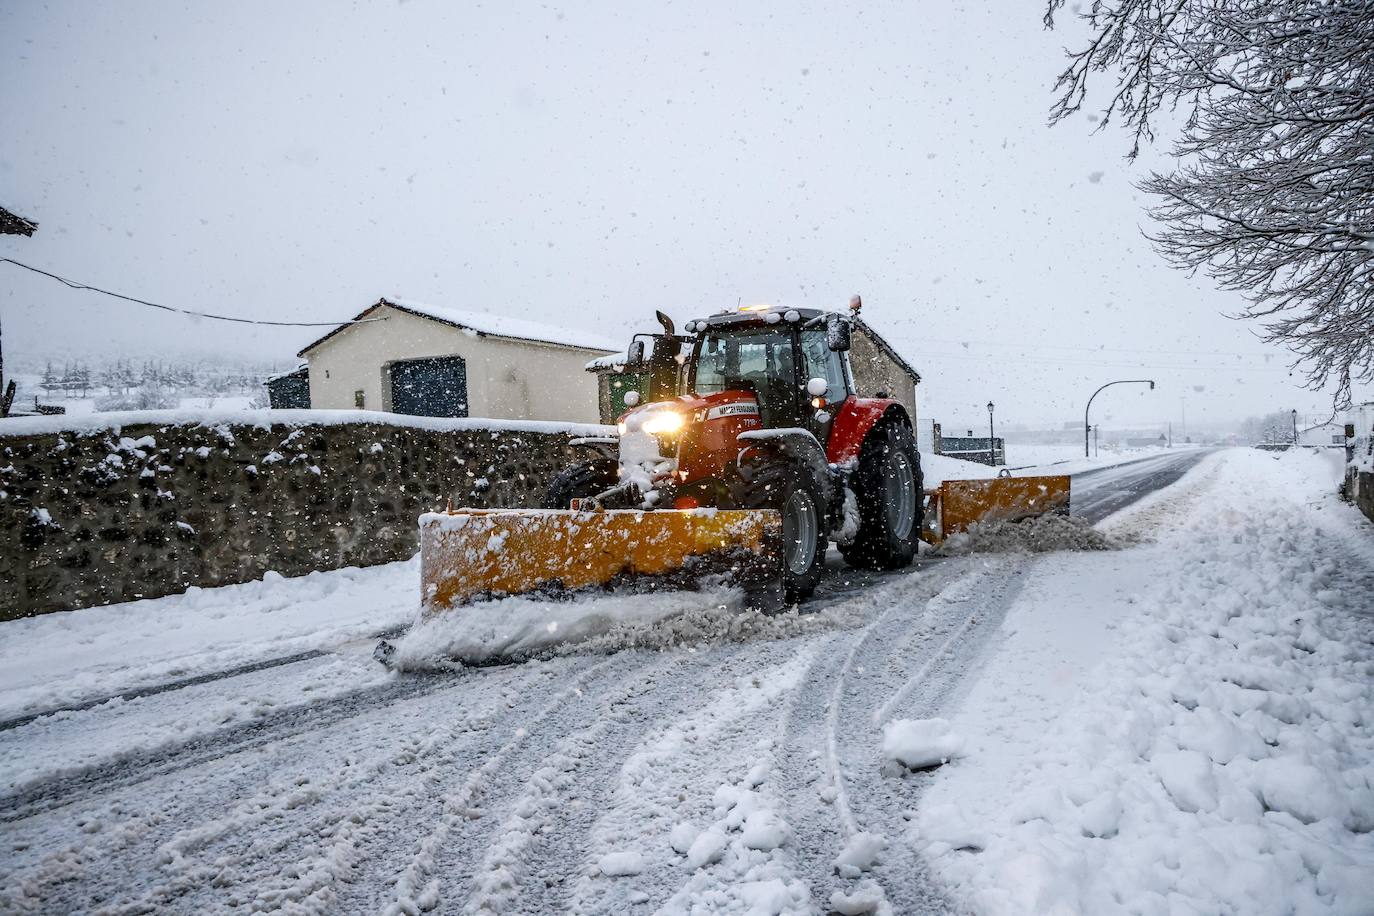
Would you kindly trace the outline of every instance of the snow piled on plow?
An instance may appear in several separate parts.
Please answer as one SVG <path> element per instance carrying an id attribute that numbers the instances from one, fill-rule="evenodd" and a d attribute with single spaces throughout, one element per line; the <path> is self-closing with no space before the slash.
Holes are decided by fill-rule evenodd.
<path id="1" fill-rule="evenodd" d="M 422 617 L 396 642 L 391 664 L 400 671 L 452 667 L 454 663 L 478 664 L 500 659 L 516 659 L 551 653 L 552 649 L 606 639 L 613 632 L 642 628 L 690 610 L 729 611 L 741 607 L 743 595 L 736 589 L 720 588 L 701 592 L 591 593 L 570 598 L 529 595 L 478 602 Z"/>
<path id="2" fill-rule="evenodd" d="M 1124 540 L 1095 528 L 1091 522 L 1081 518 L 1051 514 L 1017 521 L 994 521 L 977 524 L 968 530 L 951 536 L 941 545 L 940 552 L 950 555 L 987 552 L 1020 552 L 1039 553 L 1063 550 L 1092 551 L 1112 550 L 1124 545 Z"/>
<path id="3" fill-rule="evenodd" d="M 697 591 L 666 590 L 662 591 L 588 592 L 569 597 L 518 596 L 460 606 L 419 620 L 397 641 L 389 665 L 403 671 L 432 670 L 568 654 L 609 653 L 630 649 L 660 650 L 762 639 L 783 639 L 857 622 L 861 613 L 851 608 L 807 612 L 795 607 L 780 614 L 767 614 L 745 606 L 741 589 L 721 585 Z"/>

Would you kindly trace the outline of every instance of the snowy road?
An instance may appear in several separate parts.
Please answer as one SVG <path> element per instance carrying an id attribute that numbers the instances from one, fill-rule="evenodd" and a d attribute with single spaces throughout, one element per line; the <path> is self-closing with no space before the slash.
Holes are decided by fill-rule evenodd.
<path id="1" fill-rule="evenodd" d="M 1072 514 L 1096 523 L 1145 496 L 1175 482 L 1214 449 L 1195 449 L 1149 457 L 1116 465 L 1079 472 L 1072 476 Z"/>
<path id="2" fill-rule="evenodd" d="M 656 912 L 866 912 L 886 905 L 898 914 L 951 909 L 905 835 L 927 776 L 903 776 L 883 766 L 879 747 L 883 722 L 939 714 L 957 695 L 1026 579 L 1031 557 L 975 555 L 921 560 L 912 571 L 873 577 L 838 568 L 802 617 L 781 617 L 746 640 L 731 639 L 722 620 L 717 640 L 655 650 L 573 654 L 527 664 L 431 674 L 388 675 L 370 661 L 367 637 L 276 665 L 154 692 L 141 684 L 136 695 L 25 721 L 35 710 L 19 709 L 0 731 L 0 813 L 6 854 L 0 866 L 0 908 L 19 911 L 200 912 L 234 908 L 302 912 Z M 1075 476 L 1075 510 L 1095 519 L 1179 477 L 1202 453 L 1184 452 Z"/>

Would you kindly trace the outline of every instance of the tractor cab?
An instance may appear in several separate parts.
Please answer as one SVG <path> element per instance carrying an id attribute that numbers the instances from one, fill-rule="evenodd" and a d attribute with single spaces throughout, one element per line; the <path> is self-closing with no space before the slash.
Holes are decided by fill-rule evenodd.
<path id="1" fill-rule="evenodd" d="M 711 317 L 688 325 L 697 334 L 684 381 L 685 393 L 698 396 L 733 390 L 752 391 L 759 403 L 764 429 L 799 428 L 809 430 L 822 444 L 828 439 L 833 412 L 825 408 L 843 402 L 852 392 L 853 386 L 844 352 L 848 347 L 848 325 L 842 315 L 811 310 L 769 308 Z M 836 336 L 831 329 L 838 323 L 844 327 L 844 333 Z"/>

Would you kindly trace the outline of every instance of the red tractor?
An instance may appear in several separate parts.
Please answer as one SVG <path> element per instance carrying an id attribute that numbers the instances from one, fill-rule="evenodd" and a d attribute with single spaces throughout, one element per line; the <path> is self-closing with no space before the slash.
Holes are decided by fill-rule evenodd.
<path id="1" fill-rule="evenodd" d="M 661 334 L 635 336 L 627 356 L 627 370 L 648 372 L 648 402 L 639 405 L 634 392 L 626 399 L 630 409 L 619 419 L 619 439 L 580 440 L 600 454 L 561 472 L 550 486 L 545 507 L 566 510 L 576 502 L 580 509 L 775 509 L 782 515 L 782 586 L 788 604 L 809 597 L 821 577 L 826 546 L 833 538 L 849 565 L 891 570 L 911 563 L 922 530 L 923 481 L 911 418 L 902 403 L 889 397 L 863 397 L 856 391 L 849 362 L 852 322 L 846 314 L 810 309 L 753 306 L 686 323 L 681 335 L 660 311 Z"/>

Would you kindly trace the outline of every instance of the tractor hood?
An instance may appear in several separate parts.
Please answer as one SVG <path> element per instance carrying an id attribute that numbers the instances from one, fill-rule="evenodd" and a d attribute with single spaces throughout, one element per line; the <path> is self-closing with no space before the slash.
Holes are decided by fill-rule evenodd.
<path id="1" fill-rule="evenodd" d="M 685 395 L 669 400 L 650 403 L 633 408 L 621 416 L 617 427 L 622 436 L 631 432 L 645 432 L 657 435 L 673 435 L 685 429 L 689 424 L 700 423 L 725 417 L 759 417 L 758 399 L 751 390 L 731 390 L 704 395 Z"/>

